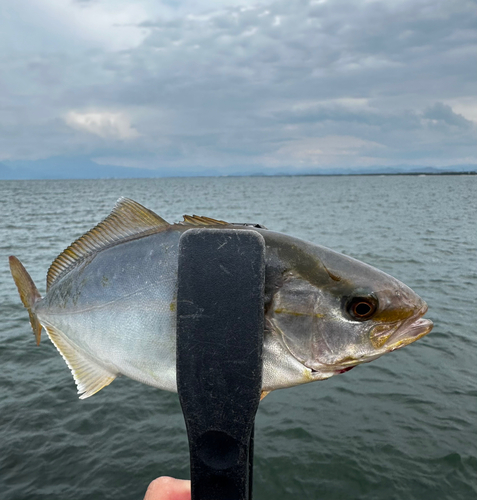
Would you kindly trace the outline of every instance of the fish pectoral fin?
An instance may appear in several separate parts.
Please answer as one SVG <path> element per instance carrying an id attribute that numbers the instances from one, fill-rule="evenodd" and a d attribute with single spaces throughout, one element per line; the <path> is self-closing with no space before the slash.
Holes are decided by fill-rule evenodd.
<path id="1" fill-rule="evenodd" d="M 67 364 L 71 371 L 78 389 L 79 398 L 84 399 L 93 395 L 109 384 L 116 378 L 117 374 L 111 372 L 105 369 L 87 357 L 76 348 L 68 342 L 63 333 L 51 326 L 44 326 L 49 337 Z"/>

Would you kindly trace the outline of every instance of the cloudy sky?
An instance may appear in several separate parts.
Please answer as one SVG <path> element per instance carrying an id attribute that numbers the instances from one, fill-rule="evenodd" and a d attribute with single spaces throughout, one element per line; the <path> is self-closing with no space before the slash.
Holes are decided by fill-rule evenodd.
<path id="1" fill-rule="evenodd" d="M 368 1 L 364 0 L 165 0 L 17 0 L 0 2 L 0 161 L 87 157 L 100 164 L 157 169 L 239 171 L 277 169 L 285 171 L 337 167 L 477 164 L 477 7 L 475 1 L 453 0 Z"/>

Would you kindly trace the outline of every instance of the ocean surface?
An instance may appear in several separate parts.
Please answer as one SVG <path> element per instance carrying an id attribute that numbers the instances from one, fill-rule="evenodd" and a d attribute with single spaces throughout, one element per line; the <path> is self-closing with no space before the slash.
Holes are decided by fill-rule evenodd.
<path id="1" fill-rule="evenodd" d="M 428 317 L 436 324 L 431 334 L 412 345 L 329 380 L 270 393 L 260 405 L 256 420 L 254 499 L 385 500 L 474 500 L 477 494 L 477 176 L 368 176 L 352 177 L 195 178 L 74 181 L 1 181 L 0 188 L 0 499 L 141 500 L 150 481 L 161 474 L 184 478 L 189 476 L 187 436 L 177 396 L 122 377 L 91 398 L 79 401 L 71 373 L 45 334 L 38 348 L 8 269 L 8 254 L 21 258 L 42 294 L 45 290 L 45 276 L 50 263 L 65 247 L 107 215 L 119 196 L 131 197 L 171 221 L 179 221 L 184 213 L 205 215 L 230 221 L 262 223 L 269 228 L 309 240 L 353 256 L 391 274 L 410 286 L 429 303 Z"/>

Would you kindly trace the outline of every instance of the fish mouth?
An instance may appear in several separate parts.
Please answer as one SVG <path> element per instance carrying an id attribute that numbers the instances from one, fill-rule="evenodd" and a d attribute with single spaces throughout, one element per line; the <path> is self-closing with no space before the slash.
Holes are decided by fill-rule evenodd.
<path id="1" fill-rule="evenodd" d="M 428 305 L 424 303 L 410 318 L 403 321 L 391 323 L 383 323 L 376 325 L 371 330 L 369 339 L 374 349 L 366 354 L 358 356 L 351 355 L 344 358 L 335 363 L 327 363 L 321 360 L 317 363 L 306 361 L 297 357 L 287 344 L 286 339 L 282 331 L 282 337 L 285 346 L 290 354 L 306 368 L 309 372 L 308 376 L 310 380 L 322 380 L 330 377 L 334 375 L 344 373 L 361 364 L 370 362 L 389 352 L 399 349 L 416 341 L 430 333 L 434 325 L 432 321 L 422 317 L 428 311 Z"/>
<path id="2" fill-rule="evenodd" d="M 434 325 L 432 321 L 422 317 L 426 313 L 428 308 L 427 304 L 424 304 L 417 314 L 412 317 L 408 320 L 403 322 L 389 337 L 386 341 L 383 347 L 389 352 L 403 347 L 412 343 L 430 333 Z"/>
<path id="3" fill-rule="evenodd" d="M 428 311 L 428 306 L 424 303 L 417 313 L 408 319 L 399 323 L 378 325 L 372 330 L 370 338 L 372 344 L 375 349 L 374 353 L 366 355 L 359 359 L 351 359 L 343 360 L 339 365 L 334 367 L 334 373 L 337 374 L 346 372 L 359 364 L 370 362 L 389 352 L 394 351 L 412 343 L 430 333 L 434 325 L 432 321 L 421 317 Z"/>
<path id="4" fill-rule="evenodd" d="M 432 321 L 421 317 L 421 310 L 419 313 L 402 324 L 391 329 L 391 333 L 384 335 L 382 340 L 381 349 L 376 350 L 375 355 L 369 355 L 360 359 L 351 359 L 340 363 L 339 366 L 335 366 L 331 372 L 334 374 L 340 374 L 348 371 L 360 364 L 367 363 L 376 359 L 386 353 L 394 351 L 412 343 L 430 333 L 434 325 Z M 423 315 L 427 310 L 427 305 L 424 310 Z M 312 376 L 315 375 L 312 369 Z"/>

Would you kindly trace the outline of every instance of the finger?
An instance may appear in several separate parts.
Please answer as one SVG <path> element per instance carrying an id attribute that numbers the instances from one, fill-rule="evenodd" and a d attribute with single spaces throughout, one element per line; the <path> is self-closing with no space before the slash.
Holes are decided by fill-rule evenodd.
<path id="1" fill-rule="evenodd" d="M 164 476 L 158 478 L 151 482 L 147 490 L 144 500 L 191 500 L 191 490 L 190 481 L 177 479 L 170 477 Z"/>

